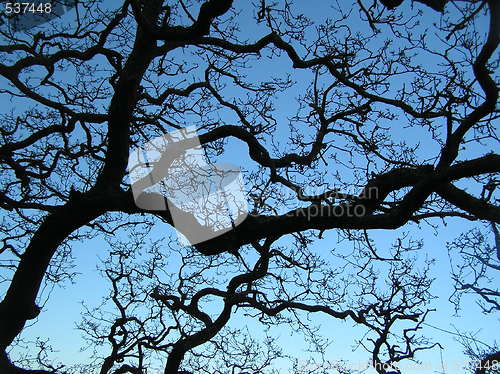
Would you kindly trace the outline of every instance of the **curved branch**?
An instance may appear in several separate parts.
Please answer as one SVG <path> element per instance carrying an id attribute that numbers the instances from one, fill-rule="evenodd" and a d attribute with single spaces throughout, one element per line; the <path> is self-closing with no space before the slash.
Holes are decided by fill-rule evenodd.
<path id="1" fill-rule="evenodd" d="M 437 168 L 442 169 L 450 165 L 457 157 L 460 144 L 463 140 L 466 133 L 484 117 L 494 112 L 499 94 L 499 89 L 494 81 L 491 77 L 487 68 L 487 64 L 500 42 L 500 3 L 495 0 L 488 0 L 488 4 L 490 9 L 490 22 L 488 35 L 487 39 L 473 65 L 474 74 L 486 96 L 484 102 L 476 108 L 463 120 L 455 131 L 447 137 L 446 143 L 442 150 L 440 159 Z"/>

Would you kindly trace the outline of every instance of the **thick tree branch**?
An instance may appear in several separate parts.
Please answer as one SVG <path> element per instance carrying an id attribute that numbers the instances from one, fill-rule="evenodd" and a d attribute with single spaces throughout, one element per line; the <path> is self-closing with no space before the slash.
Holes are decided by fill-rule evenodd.
<path id="1" fill-rule="evenodd" d="M 456 187 L 451 184 L 445 184 L 436 189 L 437 194 L 447 201 L 459 208 L 471 214 L 480 219 L 486 220 L 498 223 L 500 222 L 500 207 L 495 206 L 475 197 Z"/>
<path id="2" fill-rule="evenodd" d="M 447 167 L 455 160 L 458 155 L 459 146 L 463 140 L 466 133 L 483 118 L 493 113 L 495 110 L 499 94 L 499 89 L 494 81 L 491 77 L 487 67 L 488 61 L 500 43 L 500 3 L 495 0 L 488 0 L 490 20 L 489 30 L 487 39 L 473 65 L 474 74 L 486 96 L 484 102 L 476 108 L 463 120 L 455 131 L 449 135 L 443 148 L 438 165 L 439 169 Z"/>
<path id="3" fill-rule="evenodd" d="M 125 174 L 129 155 L 130 123 L 138 97 L 138 88 L 148 67 L 155 56 L 156 40 L 145 30 L 139 26 L 137 30 L 133 48 L 121 72 L 109 107 L 108 126 L 108 144 L 103 168 L 97 179 L 95 188 L 115 188 L 119 186 Z M 145 6 L 144 15 L 151 22 L 156 22 L 160 12 L 162 1 L 155 0 L 150 2 Z"/>
<path id="4" fill-rule="evenodd" d="M 137 0 L 132 0 L 131 3 L 137 23 L 147 30 L 149 34 L 153 36 L 158 40 L 164 40 L 170 42 L 182 42 L 203 36 L 209 34 L 212 23 L 214 19 L 223 15 L 228 12 L 232 5 L 233 0 L 208 0 L 202 4 L 197 18 L 193 24 L 187 27 L 181 26 L 171 26 L 166 24 L 161 27 L 157 26 L 156 23 L 147 18 L 141 8 L 141 1 Z"/>

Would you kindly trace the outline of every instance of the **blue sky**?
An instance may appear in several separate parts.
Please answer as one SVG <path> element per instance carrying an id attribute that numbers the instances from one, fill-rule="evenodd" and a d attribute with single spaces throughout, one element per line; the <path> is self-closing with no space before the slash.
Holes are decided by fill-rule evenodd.
<path id="1" fill-rule="evenodd" d="M 75 327 L 75 322 L 80 319 L 80 302 L 83 301 L 90 305 L 98 305 L 100 300 L 107 292 L 107 286 L 97 268 L 110 249 L 108 244 L 100 238 L 71 244 L 77 276 L 74 284 L 67 283 L 62 287 L 54 287 L 36 324 L 24 332 L 24 337 L 31 339 L 41 336 L 50 338 L 56 352 L 53 356 L 64 363 L 87 361 L 87 352 L 79 352 L 82 342 L 79 331 Z M 433 293 L 439 298 L 430 306 L 437 309 L 426 321 L 439 329 L 477 332 L 477 339 L 490 343 L 497 337 L 492 326 L 498 327 L 498 317 L 482 315 L 473 297 L 465 299 L 459 316 L 454 316 L 453 306 L 448 302 L 452 287 L 448 254 L 446 248 L 446 243 L 473 226 L 471 222 L 448 218 L 446 227 L 441 227 L 437 234 L 426 224 L 410 224 L 395 232 L 377 230 L 370 233 L 382 251 L 402 232 L 410 232 L 414 238 L 423 238 L 424 248 L 421 253 L 422 258 L 426 254 L 435 258 L 436 262 L 432 268 L 432 274 L 436 279 L 433 285 Z M 327 355 L 330 360 L 345 360 L 354 364 L 368 359 L 369 355 L 360 348 L 353 352 L 354 340 L 365 332 L 353 326 L 350 321 L 342 322 L 318 314 L 313 317 L 322 327 L 322 333 L 333 341 Z M 419 359 L 430 364 L 433 372 L 441 371 L 441 360 L 452 362 L 465 359 L 462 353 L 462 348 L 451 334 L 426 326 L 425 335 L 441 343 L 444 348 L 442 352 L 437 348 L 419 355 Z M 277 116 L 281 121 L 276 131 L 276 136 L 283 147 L 287 144 L 288 135 L 287 118 L 294 114 L 296 107 L 294 100 L 290 100 L 290 95 L 296 96 L 301 93 L 288 92 L 276 100 Z M 294 79 L 306 81 L 311 79 L 312 73 L 289 69 L 291 64 L 284 57 L 263 63 L 251 73 L 262 78 L 264 75 L 289 71 Z M 283 346 L 291 355 L 304 360 L 306 344 L 301 334 L 290 335 L 289 329 L 278 327 L 275 331 L 278 344 Z M 244 170 L 251 163 L 246 151 L 240 142 L 232 140 L 225 147 L 226 152 L 219 160 L 240 164 Z M 307 2 L 300 2 L 303 11 L 314 19 L 320 19 L 331 12 L 330 3 L 326 1 Z M 424 130 L 409 129 L 394 121 L 392 135 L 396 138 L 412 141 L 422 138 Z M 350 245 L 345 242 L 338 244 L 334 230 L 314 244 L 314 250 L 325 255 L 334 247 Z M 257 335 L 262 333 L 261 327 L 237 313 L 230 324 L 237 326 L 247 323 L 251 332 Z M 244 13 L 242 17 L 242 32 L 248 32 L 250 40 L 254 40 L 265 31 L 254 28 L 253 23 L 246 24 Z M 436 156 L 438 148 L 437 143 L 426 143 L 422 148 L 421 158 Z M 161 226 L 152 231 L 154 236 L 176 236 L 174 231 Z M 470 148 L 462 155 L 462 159 L 472 158 L 482 154 L 483 148 Z M 478 29 L 486 31 L 486 21 L 483 16 L 478 23 Z M 360 22 L 352 27 L 367 31 L 367 24 Z M 426 9 L 425 22 L 430 22 L 434 14 Z M 39 297 L 43 301 L 49 294 L 49 289 L 45 289 Z M 429 60 L 429 56 L 419 56 L 424 65 Z M 9 110 L 13 103 L 7 103 L 1 110 Z M 283 360 L 278 365 L 284 369 L 288 364 Z M 174 259 L 171 263 L 173 271 L 178 264 Z M 227 96 L 234 92 L 230 88 L 224 91 Z M 243 1 L 235 1 L 237 7 Z M 457 369 L 448 372 L 464 372 Z M 227 121 L 236 120 L 226 116 Z M 71 11 L 65 17 L 71 17 Z M 300 85 L 295 88 L 306 88 Z"/>
<path id="2" fill-rule="evenodd" d="M 24 337 L 33 339 L 38 336 L 49 337 L 56 352 L 53 356 L 64 363 L 83 361 L 87 363 L 88 357 L 86 352 L 79 352 L 82 342 L 79 331 L 75 328 L 75 323 L 80 320 L 81 301 L 92 307 L 100 304 L 101 299 L 106 293 L 109 285 L 98 270 L 99 258 L 104 258 L 109 248 L 102 240 L 95 239 L 82 243 L 76 243 L 72 245 L 78 275 L 75 279 L 75 284 L 65 284 L 64 288 L 57 287 L 53 289 L 41 315 L 39 316 L 37 324 L 27 330 Z M 498 325 L 498 317 L 482 315 L 474 297 L 466 298 L 459 316 L 454 316 L 454 308 L 448 301 L 452 285 L 450 278 L 450 269 L 448 255 L 445 247 L 446 241 L 454 239 L 463 229 L 463 224 L 457 221 L 451 223 L 443 230 L 437 236 L 428 229 L 404 228 L 416 237 L 420 236 L 424 238 L 424 253 L 428 253 L 436 258 L 436 263 L 432 268 L 432 274 L 436 279 L 433 285 L 433 294 L 439 298 L 430 305 L 438 310 L 430 314 L 426 322 L 435 327 L 453 332 L 458 331 L 475 333 L 477 339 L 489 343 L 498 338 L 496 329 L 491 327 Z M 322 314 L 315 314 L 312 318 L 314 322 L 321 325 L 321 333 L 332 342 L 326 357 L 328 361 L 345 360 L 354 365 L 369 360 L 368 354 L 360 347 L 353 351 L 356 338 L 360 338 L 366 331 L 350 321 L 338 321 Z M 456 362 L 465 362 L 461 345 L 457 343 L 454 335 L 440 331 L 429 326 L 425 326 L 424 334 L 431 339 L 441 343 L 443 350 L 436 348 L 418 355 L 423 364 L 430 365 L 433 369 L 440 370 L 441 358 L 451 366 Z M 272 336 L 277 338 L 277 344 L 285 348 L 288 354 L 304 361 L 308 357 L 307 346 L 303 336 L 285 327 L 278 327 L 271 330 Z M 231 320 L 231 326 L 240 326 L 245 322 L 254 336 L 262 335 L 263 327 L 249 319 L 243 317 L 241 313 L 236 313 Z M 318 252 L 327 251 L 333 246 L 329 243 L 336 243 L 335 233 L 331 233 L 315 244 Z M 396 233 L 377 232 L 375 236 L 380 243 L 389 243 Z M 287 360 L 281 360 L 278 364 L 284 368 L 287 367 Z M 48 289 L 42 292 L 42 300 L 48 295 Z M 170 270 L 174 270 L 177 263 L 174 259 Z M 466 372 L 457 370 L 447 372 Z M 419 367 L 415 364 L 414 370 Z"/>

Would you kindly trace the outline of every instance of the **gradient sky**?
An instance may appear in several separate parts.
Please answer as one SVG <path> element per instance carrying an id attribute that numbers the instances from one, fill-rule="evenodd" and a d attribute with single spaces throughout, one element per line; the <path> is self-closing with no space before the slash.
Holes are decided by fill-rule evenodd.
<path id="1" fill-rule="evenodd" d="M 446 227 L 442 227 L 437 235 L 425 222 L 419 225 L 413 223 L 393 232 L 378 230 L 371 233 L 382 252 L 401 232 L 410 232 L 412 237 L 424 239 L 424 248 L 420 255 L 427 254 L 435 258 L 436 262 L 432 268 L 432 274 L 435 279 L 432 293 L 438 297 L 431 306 L 438 310 L 428 316 L 424 332 L 430 339 L 441 343 L 443 350 L 436 348 L 416 356 L 431 367 L 424 372 L 440 372 L 442 359 L 451 366 L 465 360 L 461 345 L 457 343 L 455 335 L 438 330 L 474 332 L 479 340 L 491 343 L 497 338 L 499 318 L 482 314 L 473 297 L 465 298 L 459 316 L 455 316 L 453 307 L 448 300 L 452 289 L 452 282 L 450 278 L 450 263 L 445 243 L 452 240 L 474 225 L 464 220 L 448 219 Z M 97 305 L 107 291 L 107 285 L 96 268 L 109 250 L 109 244 L 99 238 L 71 244 L 76 266 L 74 270 L 79 273 L 73 285 L 67 282 L 62 286 L 53 289 L 36 324 L 25 331 L 22 335 L 29 340 L 41 336 L 49 338 L 55 350 L 54 357 L 66 364 L 77 362 L 86 362 L 88 356 L 86 352 L 79 352 L 82 342 L 79 331 L 75 327 L 75 323 L 80 320 L 81 300 L 90 305 Z M 333 341 L 327 355 L 329 360 L 345 360 L 355 365 L 359 362 L 368 360 L 369 356 L 361 347 L 353 351 L 354 339 L 362 336 L 364 330 L 356 327 L 349 321 L 343 322 L 317 314 L 312 317 L 321 324 L 323 334 Z M 300 359 L 306 359 L 304 338 L 297 334 L 290 335 L 288 328 L 276 327 L 275 331 L 278 344 L 283 346 L 287 353 Z M 245 147 L 241 143 L 231 140 L 221 161 L 238 162 L 243 169 L 250 163 Z M 301 2 L 305 14 L 315 19 L 320 19 L 332 12 L 327 1 Z M 316 251 L 325 253 L 336 246 L 349 245 L 345 243 L 337 244 L 336 232 L 332 231 L 313 244 Z M 282 71 L 282 63 L 290 65 L 286 59 L 277 59 L 271 63 L 262 63 L 254 73 L 261 75 Z M 262 329 L 254 322 L 236 312 L 230 323 L 235 326 L 247 324 L 252 334 L 262 334 Z M 276 101 L 283 119 L 294 113 L 296 103 L 285 96 Z M 401 128 L 395 125 L 394 134 L 402 139 L 421 138 L 418 130 Z M 249 37 L 252 41 L 262 34 L 242 17 L 242 29 L 248 28 Z M 278 128 L 277 136 L 284 146 L 287 141 L 287 126 Z M 162 227 L 154 231 L 154 235 L 175 235 L 174 230 Z M 469 149 L 462 155 L 462 159 L 477 156 L 478 149 Z M 431 157 L 437 151 L 437 147 L 430 145 L 423 148 Z M 477 26 L 486 32 L 487 24 L 483 16 Z M 2 103 L 0 110 L 7 112 L 14 103 Z M 47 287 L 40 295 L 40 300 L 45 300 L 50 291 Z M 285 370 L 288 363 L 282 360 L 277 364 Z M 464 373 L 459 368 L 454 367 L 449 373 Z M 367 24 L 359 22 L 354 28 L 366 28 Z M 308 74 L 300 71 L 297 75 L 307 79 Z M 422 371 L 416 367 L 406 372 Z M 421 55 L 422 63 L 426 63 L 426 57 Z M 425 16 L 431 16 L 432 12 L 426 11 Z M 177 263 L 173 261 L 171 265 L 174 269 Z M 73 10 L 64 17 L 71 17 Z M 0 291 L 4 288 L 5 284 L 0 284 Z M 236 7 L 243 2 L 235 1 Z M 500 284 L 498 277 L 495 281 Z"/>

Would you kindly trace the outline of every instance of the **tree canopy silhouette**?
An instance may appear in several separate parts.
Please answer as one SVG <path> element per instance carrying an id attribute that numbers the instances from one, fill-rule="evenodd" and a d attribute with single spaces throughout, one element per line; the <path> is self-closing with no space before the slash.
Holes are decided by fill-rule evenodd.
<path id="1" fill-rule="evenodd" d="M 373 230 L 393 230 L 426 222 L 439 227 L 446 218 L 485 222 L 495 229 L 500 220 L 495 177 L 500 170 L 498 150 L 498 56 L 496 49 L 500 41 L 500 3 L 495 0 L 382 0 L 330 1 L 328 15 L 314 12 L 301 2 L 262 0 L 251 4 L 226 0 L 128 0 L 112 2 L 90 0 L 79 3 L 66 13 L 23 31 L 12 29 L 6 17 L 0 31 L 1 76 L 0 179 L 2 282 L 5 293 L 0 304 L 0 372 L 5 373 L 144 373 L 159 361 L 167 374 L 193 372 L 222 373 L 271 372 L 273 360 L 287 355 L 267 337 L 261 347 L 243 331 L 231 329 L 229 321 L 238 310 L 265 326 L 284 324 L 303 331 L 319 352 L 324 348 L 313 326 L 300 316 L 322 313 L 334 319 L 350 320 L 370 331 L 370 338 L 361 341 L 378 373 L 399 373 L 398 364 L 437 344 L 420 335 L 431 302 L 429 264 L 411 256 L 422 249 L 422 243 L 405 236 L 380 252 L 370 236 Z M 153 231 L 174 227 L 172 207 L 147 211 L 136 204 L 127 170 L 131 150 L 186 126 L 195 126 L 204 153 L 211 162 L 229 158 L 240 162 L 249 206 L 247 218 L 222 234 L 187 247 L 179 247 L 174 239 L 154 239 Z M 93 363 L 76 369 L 47 361 L 43 343 L 32 361 L 17 360 L 10 354 L 26 325 L 44 311 L 37 298 L 44 283 L 61 283 L 74 277 L 68 264 L 72 243 L 95 237 L 109 241 L 111 249 L 101 269 L 111 289 L 106 302 L 116 310 L 112 320 L 101 310 L 88 308 L 79 326 L 91 344 L 100 348 Z M 333 231 L 353 245 L 350 253 L 336 253 L 332 264 L 312 244 Z M 498 290 L 467 282 L 457 269 L 457 293 L 476 290 L 488 308 L 498 309 Z M 479 249 L 473 261 L 461 265 L 476 268 L 488 260 L 489 270 L 499 269 L 491 246 L 487 260 Z M 498 351 L 489 351 L 480 357 L 484 365 L 499 359 Z M 166 278 L 166 263 L 177 257 L 177 268 Z"/>

